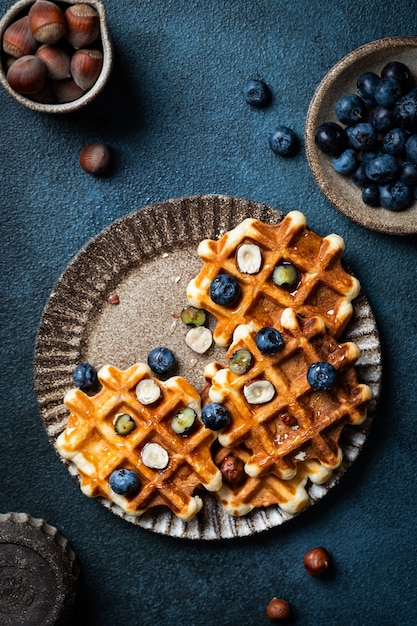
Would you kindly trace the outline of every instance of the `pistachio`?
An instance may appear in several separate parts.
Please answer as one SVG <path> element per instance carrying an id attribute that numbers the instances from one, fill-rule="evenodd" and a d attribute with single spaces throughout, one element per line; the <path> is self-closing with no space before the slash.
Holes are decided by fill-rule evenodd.
<path id="1" fill-rule="evenodd" d="M 237 264 L 239 269 L 242 273 L 253 274 L 258 273 L 261 267 L 262 261 L 262 257 L 260 248 L 255 244 L 242 244 L 237 251 Z"/>
<path id="2" fill-rule="evenodd" d="M 275 394 L 275 389 L 271 382 L 266 380 L 254 380 L 245 385 L 243 389 L 244 394 L 246 399 L 248 403 L 253 404 L 261 404 L 271 401 Z"/>

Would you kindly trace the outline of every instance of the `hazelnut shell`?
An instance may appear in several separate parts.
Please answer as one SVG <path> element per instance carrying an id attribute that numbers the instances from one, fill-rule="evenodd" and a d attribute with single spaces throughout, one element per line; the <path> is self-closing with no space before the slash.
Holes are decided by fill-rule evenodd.
<path id="1" fill-rule="evenodd" d="M 79 161 L 81 168 L 86 172 L 98 176 L 105 174 L 109 168 L 111 160 L 111 153 L 109 149 L 105 144 L 98 142 L 93 142 L 84 147 L 80 154 Z"/>
<path id="2" fill-rule="evenodd" d="M 270 620 L 274 621 L 278 621 L 287 620 L 291 615 L 291 606 L 286 600 L 274 597 L 269 602 L 266 608 L 266 615 Z"/>
<path id="3" fill-rule="evenodd" d="M 312 576 L 321 576 L 328 572 L 331 565 L 331 556 L 327 549 L 321 547 L 317 547 L 308 551 L 304 556 L 303 560 L 306 571 Z"/>
<path id="4" fill-rule="evenodd" d="M 82 49 L 75 52 L 71 59 L 71 75 L 78 86 L 85 91 L 91 88 L 99 77 L 103 64 L 103 56 L 100 51 L 93 49 Z"/>
<path id="5" fill-rule="evenodd" d="M 35 53 L 44 63 L 46 67 L 48 77 L 55 80 L 61 80 L 71 77 L 70 67 L 71 63 L 70 55 L 62 48 L 58 45 L 42 44 Z"/>
<path id="6" fill-rule="evenodd" d="M 24 16 L 11 24 L 5 31 L 3 37 L 3 49 L 6 54 L 12 57 L 17 58 L 28 55 L 34 54 L 37 48 L 38 43 L 33 36 L 30 28 L 28 16 Z"/>
<path id="7" fill-rule="evenodd" d="M 33 55 L 26 55 L 16 60 L 9 69 L 7 75 L 7 79 L 10 85 L 17 93 L 30 95 L 39 92 L 44 86 L 46 78 L 46 66 L 39 58 Z"/>
<path id="8" fill-rule="evenodd" d="M 76 4 L 67 8 L 65 12 L 65 16 L 67 24 L 66 40 L 76 49 L 80 49 L 89 46 L 95 42 L 98 37 L 100 30 L 100 25 L 98 12 L 91 5 L 85 4 Z"/>
<path id="9" fill-rule="evenodd" d="M 57 42 L 65 35 L 66 29 L 66 24 L 64 12 L 55 4 L 46 0 L 37 0 L 30 9 L 28 14 L 30 27 L 34 37 L 38 42 L 52 44 Z"/>

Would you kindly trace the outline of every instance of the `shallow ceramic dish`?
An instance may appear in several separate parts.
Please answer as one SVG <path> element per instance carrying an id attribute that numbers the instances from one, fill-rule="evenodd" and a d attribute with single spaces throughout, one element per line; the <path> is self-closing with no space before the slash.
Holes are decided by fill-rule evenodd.
<path id="1" fill-rule="evenodd" d="M 100 74 L 94 85 L 79 98 L 71 102 L 52 104 L 47 104 L 35 101 L 29 97 L 18 93 L 11 88 L 7 79 L 4 64 L 4 55 L 2 51 L 0 66 L 0 82 L 8 93 L 19 103 L 32 110 L 44 113 L 56 114 L 69 113 L 81 109 L 90 103 L 101 93 L 109 78 L 113 63 L 113 52 L 112 45 L 108 30 L 105 7 L 102 0 L 57 0 L 56 4 L 63 5 L 70 5 L 83 3 L 88 4 L 95 8 L 99 15 L 100 25 L 99 39 L 103 55 L 103 66 Z M 7 27 L 17 19 L 27 13 L 34 0 L 19 0 L 17 3 L 13 4 L 0 20 L 0 42 L 2 42 L 4 33 Z"/>
<path id="2" fill-rule="evenodd" d="M 204 238 L 214 238 L 234 227 L 247 217 L 254 217 L 270 223 L 277 223 L 283 217 L 281 212 L 260 203 L 224 196 L 209 195 L 176 199 L 148 207 L 129 214 L 112 224 L 89 242 L 71 261 L 54 288 L 43 313 L 39 328 L 35 353 L 35 376 L 37 396 L 44 425 L 53 445 L 67 423 L 68 411 L 63 402 L 65 392 L 74 386 L 72 375 L 75 364 L 89 360 L 97 369 L 108 363 L 124 370 L 138 361 L 146 362 L 148 352 L 157 345 L 166 345 L 173 350 L 179 364 L 178 373 L 186 378 L 199 390 L 204 385 L 203 370 L 205 365 L 214 360 L 224 361 L 225 350 L 214 346 L 204 355 L 193 354 L 184 342 L 186 328 L 178 319 L 180 311 L 187 305 L 186 290 L 189 280 L 197 274 L 202 264 L 197 254 L 197 245 Z M 99 501 L 114 513 L 132 523 L 155 532 L 175 537 L 206 540 L 247 536 L 278 526 L 295 517 L 276 506 L 255 510 L 245 516 L 236 518 L 229 516 L 211 494 L 203 491 L 204 507 L 190 523 L 182 521 L 166 509 L 154 509 L 140 517 L 127 516 L 121 509 L 104 499 Z M 345 428 L 341 444 L 345 459 L 326 484 L 308 486 L 309 506 L 319 500 L 335 485 L 357 457 L 366 439 L 380 392 L 381 368 L 381 348 L 373 314 L 365 294 L 361 294 L 354 302 L 354 316 L 349 325 L 346 338 L 356 342 L 363 351 L 357 365 L 359 379 L 370 386 L 374 395 L 366 421 L 360 427 Z M 106 299 L 116 291 L 120 301 L 117 305 L 110 305 Z M 75 467 L 62 459 L 71 474 L 77 478 Z M 79 506 L 86 497 L 81 491 L 74 506 Z"/>
<path id="3" fill-rule="evenodd" d="M 327 198 L 336 208 L 348 217 L 370 229 L 391 234 L 403 235 L 417 233 L 417 201 L 408 209 L 396 212 L 381 208 L 372 208 L 362 202 L 360 189 L 353 184 L 349 179 L 338 174 L 333 170 L 330 157 L 318 150 L 314 140 L 315 130 L 326 121 L 337 121 L 335 114 L 335 104 L 342 95 L 357 92 L 356 81 L 360 74 L 366 71 L 372 71 L 378 74 L 389 61 L 398 61 L 406 63 L 417 80 L 417 37 L 390 37 L 368 43 L 354 50 L 339 61 L 323 79 L 317 88 L 308 109 L 305 128 L 305 142 L 307 158 L 316 183 Z"/>

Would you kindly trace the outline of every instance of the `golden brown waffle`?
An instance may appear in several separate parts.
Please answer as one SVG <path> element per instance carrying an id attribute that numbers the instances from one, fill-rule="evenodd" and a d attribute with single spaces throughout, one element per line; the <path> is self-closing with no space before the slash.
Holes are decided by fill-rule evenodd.
<path id="1" fill-rule="evenodd" d="M 282 312 L 280 323 L 277 327 L 282 333 L 284 341 L 283 349 L 274 356 L 261 355 L 255 343 L 256 330 L 250 325 L 242 325 L 234 332 L 234 340 L 226 355 L 227 360 L 238 348 L 245 348 L 252 354 L 253 364 L 247 372 L 241 375 L 233 374 L 229 368 L 216 363 L 209 364 L 205 371 L 206 378 L 211 384 L 209 395 L 211 401 L 224 404 L 228 409 L 231 417 L 230 422 L 218 435 L 219 443 L 226 447 L 233 447 L 244 443 L 252 453 L 245 466 L 245 470 L 250 476 L 256 477 L 272 472 L 287 480 L 295 476 L 299 462 L 312 459 L 318 461 L 327 468 L 336 468 L 342 461 L 342 452 L 338 444 L 341 431 L 346 424 L 360 424 L 366 417 L 367 406 L 372 396 L 369 386 L 358 383 L 354 365 L 359 355 L 359 347 L 350 342 L 340 344 L 326 332 L 323 321 L 317 317 L 306 319 L 296 315 L 293 309 L 287 309 Z M 310 365 L 322 361 L 329 361 L 337 371 L 337 382 L 331 389 L 324 391 L 315 391 L 307 382 L 307 372 Z M 250 404 L 244 396 L 245 385 L 254 380 L 266 380 L 273 384 L 274 395 L 270 401 L 257 404 Z"/>
<path id="2" fill-rule="evenodd" d="M 344 270 L 341 263 L 344 244 L 342 237 L 333 234 L 323 238 L 307 229 L 304 215 L 296 210 L 287 214 L 280 223 L 272 225 L 253 219 L 247 219 L 217 240 L 205 240 L 200 243 L 198 253 L 204 263 L 198 275 L 188 284 L 187 295 L 191 305 L 205 309 L 214 315 L 218 322 L 213 336 L 218 345 L 229 346 L 234 330 L 238 325 L 253 322 L 261 326 L 270 326 L 275 324 L 284 308 L 292 307 L 301 315 L 307 317 L 318 316 L 323 319 L 330 334 L 339 336 L 352 315 L 351 300 L 358 295 L 360 287 L 359 282 Z M 221 306 L 213 302 L 209 292 L 211 283 L 219 273 L 230 274 L 238 280 L 241 292 L 239 300 L 232 307 Z M 255 244 L 260 249 L 262 261 L 259 271 L 253 274 L 241 272 L 237 260 L 237 251 L 242 244 Z M 298 270 L 299 283 L 291 290 L 276 285 L 272 280 L 273 269 L 283 261 L 291 262 Z"/>
<path id="3" fill-rule="evenodd" d="M 210 447 L 215 438 L 214 434 L 203 426 L 199 419 L 195 428 L 186 437 L 175 433 L 171 426 L 171 420 L 183 407 L 190 407 L 200 416 L 200 395 L 187 381 L 179 377 L 173 377 L 164 382 L 152 378 L 151 371 L 146 364 L 135 364 L 124 372 L 108 364 L 99 370 L 98 377 L 102 387 L 96 395 L 90 396 L 78 389 L 69 391 L 63 400 L 70 411 L 67 428 L 58 438 L 56 444 L 59 453 L 75 465 L 79 474 L 82 492 L 91 497 L 100 496 L 112 501 L 130 515 L 140 515 L 149 509 L 161 505 L 168 507 L 181 519 L 190 520 L 202 507 L 201 498 L 192 494 L 200 484 L 212 492 L 221 487 L 221 474 L 211 458 Z M 109 478 L 113 471 L 121 468 L 135 470 L 140 480 L 140 490 L 132 496 L 117 495 L 110 487 Z M 141 453 L 146 443 L 157 443 L 168 453 L 169 461 L 166 469 L 152 469 L 143 463 Z M 138 401 L 135 387 L 144 379 L 153 379 L 161 390 L 161 397 L 148 406 Z M 136 423 L 135 429 L 125 437 L 116 433 L 114 425 L 115 417 L 122 414 L 130 415 Z"/>
<path id="4" fill-rule="evenodd" d="M 330 478 L 332 472 L 316 461 L 310 460 L 299 464 L 296 475 L 291 480 L 283 480 L 271 473 L 259 478 L 248 476 L 243 470 L 241 479 L 230 481 L 224 477 L 222 488 L 215 495 L 228 514 L 235 516 L 245 515 L 255 508 L 266 507 L 272 505 L 277 505 L 286 513 L 294 514 L 303 510 L 309 502 L 309 498 L 306 488 L 308 480 L 316 484 L 322 484 Z M 215 443 L 213 453 L 216 464 L 221 467 L 225 461 L 229 465 L 239 459 L 243 464 L 247 463 L 251 456 L 250 451 L 242 444 L 233 448 L 226 448 L 219 446 Z"/>

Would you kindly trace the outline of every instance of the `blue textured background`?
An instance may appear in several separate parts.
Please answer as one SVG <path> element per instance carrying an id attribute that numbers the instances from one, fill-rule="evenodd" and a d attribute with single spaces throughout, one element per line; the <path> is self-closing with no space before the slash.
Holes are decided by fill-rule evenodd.
<path id="1" fill-rule="evenodd" d="M 174 625 L 259 626 L 266 623 L 265 606 L 274 594 L 291 601 L 299 626 L 414 626 L 417 622 L 416 522 L 416 336 L 417 238 L 379 235 L 349 221 L 326 201 L 312 179 L 304 153 L 291 160 L 280 159 L 269 150 L 266 137 L 277 123 L 289 124 L 302 136 L 307 108 L 317 84 L 335 62 L 360 44 L 389 35 L 416 35 L 416 2 L 331 1 L 221 0 L 109 0 L 106 5 L 115 51 L 115 68 L 108 88 L 93 105 L 79 114 L 53 117 L 36 114 L 15 103 L 3 89 L 0 93 L 1 127 L 0 174 L 1 212 L 1 318 L 0 511 L 26 511 L 58 527 L 76 550 L 82 570 L 80 606 L 74 622 L 81 626 Z M 323 501 L 289 524 L 252 538 L 200 544 L 158 536 L 124 522 L 82 494 L 50 446 L 40 418 L 34 393 L 32 363 L 37 324 L 51 289 L 71 258 L 92 237 L 115 219 L 150 202 L 201 192 L 237 195 L 259 200 L 287 211 L 298 208 L 306 214 L 309 226 L 323 235 L 337 231 L 346 241 L 346 259 L 358 275 L 377 317 L 384 353 L 383 399 L 365 450 L 345 479 Z M 110 144 L 117 163 L 112 177 L 92 179 L 77 166 L 80 149 L 94 139 Z M 312 579 L 303 571 L 303 552 L 321 543 L 334 554 L 336 569 L 331 580 Z M 240 88 L 251 77 L 263 78 L 273 90 L 273 106 L 260 112 L 244 104 Z M 1 14 L 9 4 L 0 0 Z"/>

